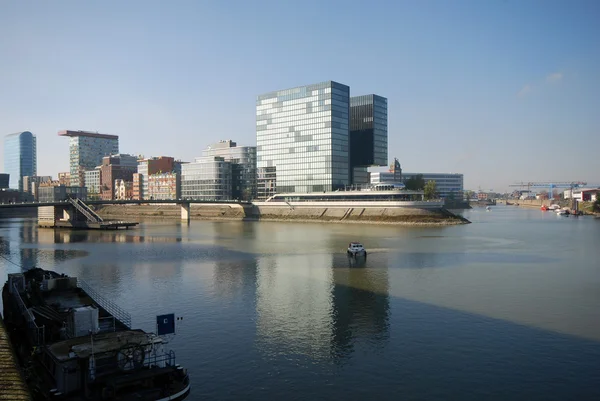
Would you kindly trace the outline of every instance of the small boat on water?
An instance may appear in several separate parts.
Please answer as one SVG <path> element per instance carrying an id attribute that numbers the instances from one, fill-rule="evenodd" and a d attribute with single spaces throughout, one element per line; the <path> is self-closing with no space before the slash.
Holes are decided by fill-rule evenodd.
<path id="1" fill-rule="evenodd" d="M 174 314 L 157 317 L 157 334 L 131 328 L 131 317 L 111 301 L 104 298 L 81 280 L 51 271 L 35 268 L 22 273 L 9 274 L 2 291 L 4 320 L 23 369 L 28 372 L 25 378 L 35 400 L 58 400 L 69 401 L 98 400 L 130 400 L 151 401 L 184 400 L 190 393 L 190 382 L 187 370 L 175 363 L 174 351 L 165 349 L 166 342 L 159 334 L 174 334 L 175 322 Z"/>
<path id="2" fill-rule="evenodd" d="M 546 211 L 550 210 L 546 205 L 542 205 L 540 209 L 542 211 Z"/>
<path id="3" fill-rule="evenodd" d="M 486 209 L 486 211 L 491 211 L 491 207 L 489 206 L 487 206 Z"/>
<path id="4" fill-rule="evenodd" d="M 556 214 L 559 216 L 569 216 L 570 214 L 569 210 L 565 208 L 561 209 L 557 209 L 556 211 Z"/>

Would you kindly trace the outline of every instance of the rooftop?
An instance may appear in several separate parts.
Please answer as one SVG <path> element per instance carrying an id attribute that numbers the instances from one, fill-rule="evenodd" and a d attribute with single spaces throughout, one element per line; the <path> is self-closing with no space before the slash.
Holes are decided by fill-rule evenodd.
<path id="1" fill-rule="evenodd" d="M 76 131 L 68 130 L 58 131 L 58 136 L 79 137 L 89 137 L 109 139 L 118 139 L 118 136 L 116 135 L 100 134 L 96 132 L 84 131 L 80 130 Z"/>

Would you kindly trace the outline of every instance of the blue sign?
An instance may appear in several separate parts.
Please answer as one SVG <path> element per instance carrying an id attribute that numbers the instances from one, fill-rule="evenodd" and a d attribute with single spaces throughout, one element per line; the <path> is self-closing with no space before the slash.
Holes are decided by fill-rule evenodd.
<path id="1" fill-rule="evenodd" d="M 175 334 L 175 314 L 166 314 L 157 316 L 157 335 Z"/>

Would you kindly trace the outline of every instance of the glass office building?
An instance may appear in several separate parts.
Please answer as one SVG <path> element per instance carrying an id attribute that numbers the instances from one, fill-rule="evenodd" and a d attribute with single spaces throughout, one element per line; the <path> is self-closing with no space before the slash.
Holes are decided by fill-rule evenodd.
<path id="1" fill-rule="evenodd" d="M 349 119 L 350 99 L 348 86 L 331 81 L 272 92 L 258 96 L 256 110 L 258 198 L 264 198 L 273 193 L 298 193 L 330 191 L 343 188 L 349 184 L 350 157 L 349 152 Z"/>
<path id="2" fill-rule="evenodd" d="M 73 131 L 67 130 L 58 132 L 58 136 L 65 136 L 69 137 L 70 171 L 70 182 L 71 186 L 85 186 L 85 171 L 93 169 L 102 164 L 103 157 L 119 153 L 118 136 L 102 134 L 84 131 Z"/>
<path id="3" fill-rule="evenodd" d="M 369 177 L 367 171 L 367 167 L 372 166 L 383 166 L 387 165 L 388 144 L 387 99 L 377 95 L 371 94 L 350 98 L 350 171 L 352 184 L 359 185 L 369 184 Z"/>
<path id="4" fill-rule="evenodd" d="M 201 157 L 190 163 L 181 164 L 181 199 L 187 199 L 220 200 L 230 200 L 232 196 L 231 163 L 225 161 L 223 157 Z"/>
<path id="5" fill-rule="evenodd" d="M 236 142 L 229 140 L 224 140 L 209 146 L 203 152 L 203 156 L 219 156 L 224 158 L 224 160 L 231 163 L 232 177 L 232 199 L 252 200 L 256 197 L 256 183 L 257 173 L 256 150 L 256 146 L 237 146 Z"/>
<path id="6" fill-rule="evenodd" d="M 7 135 L 4 144 L 4 172 L 9 174 L 9 188 L 23 191 L 23 176 L 37 176 L 37 158 L 36 137 L 30 131 L 25 131 Z"/>

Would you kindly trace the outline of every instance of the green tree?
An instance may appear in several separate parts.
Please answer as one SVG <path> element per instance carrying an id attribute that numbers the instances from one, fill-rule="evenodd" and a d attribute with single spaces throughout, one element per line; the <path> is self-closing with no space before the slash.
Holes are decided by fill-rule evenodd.
<path id="1" fill-rule="evenodd" d="M 596 199 L 594 203 L 593 204 L 593 210 L 596 212 L 600 212 L 600 193 L 597 193 L 596 195 Z"/>
<path id="2" fill-rule="evenodd" d="M 438 194 L 437 193 L 437 189 L 435 181 L 431 180 L 424 185 L 424 196 L 425 200 L 429 200 L 437 198 Z"/>
<path id="3" fill-rule="evenodd" d="M 405 180 L 404 184 L 405 184 L 407 190 L 420 190 L 424 189 L 425 185 L 425 182 L 422 174 L 418 174 L 413 177 L 409 179 Z"/>

